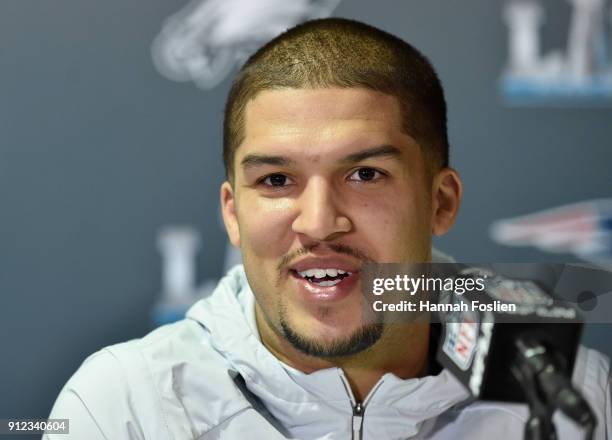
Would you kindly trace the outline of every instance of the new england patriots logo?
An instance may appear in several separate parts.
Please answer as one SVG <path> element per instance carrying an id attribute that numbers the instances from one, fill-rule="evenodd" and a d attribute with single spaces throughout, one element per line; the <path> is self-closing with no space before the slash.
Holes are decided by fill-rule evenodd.
<path id="1" fill-rule="evenodd" d="M 498 243 L 510 246 L 533 246 L 543 251 L 557 253 L 571 253 L 586 261 L 602 264 L 609 267 L 612 263 L 612 199 L 599 199 L 562 206 L 518 217 L 500 220 L 493 223 L 490 230 L 490 237 Z"/>

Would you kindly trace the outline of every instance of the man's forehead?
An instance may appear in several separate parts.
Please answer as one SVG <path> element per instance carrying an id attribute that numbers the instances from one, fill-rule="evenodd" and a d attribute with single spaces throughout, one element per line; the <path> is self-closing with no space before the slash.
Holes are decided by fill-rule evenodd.
<path id="1" fill-rule="evenodd" d="M 260 93 L 247 105 L 245 119 L 244 145 L 268 149 L 282 148 L 287 145 L 299 147 L 307 147 L 315 144 L 342 147 L 380 145 L 390 143 L 400 134 L 402 125 L 399 113 L 399 106 L 395 97 L 371 90 L 359 88 L 329 88 L 327 89 L 293 89 L 267 90 Z"/>
<path id="2" fill-rule="evenodd" d="M 331 87 L 329 88 L 286 88 L 261 91 L 247 103 L 245 114 L 247 128 L 250 120 L 284 123 L 299 122 L 333 119 L 376 120 L 386 120 L 390 122 L 399 122 L 399 103 L 396 97 L 391 95 L 364 88 L 347 88 Z"/>

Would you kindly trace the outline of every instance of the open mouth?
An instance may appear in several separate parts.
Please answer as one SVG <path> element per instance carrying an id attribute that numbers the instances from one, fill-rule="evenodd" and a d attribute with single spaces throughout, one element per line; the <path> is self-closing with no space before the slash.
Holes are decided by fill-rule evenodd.
<path id="1" fill-rule="evenodd" d="M 343 269 L 327 268 L 315 268 L 302 271 L 291 270 L 292 274 L 298 278 L 306 279 L 311 284 L 323 287 L 328 287 L 336 285 L 342 281 L 345 278 L 353 274 L 352 272 L 341 270 Z"/>

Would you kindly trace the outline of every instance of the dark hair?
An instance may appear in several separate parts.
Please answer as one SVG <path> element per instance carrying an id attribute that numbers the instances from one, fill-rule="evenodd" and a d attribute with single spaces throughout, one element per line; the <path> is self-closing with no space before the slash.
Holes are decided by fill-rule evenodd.
<path id="1" fill-rule="evenodd" d="M 244 139 L 245 107 L 258 93 L 265 90 L 289 88 L 361 87 L 385 93 L 396 97 L 400 103 L 404 130 L 416 139 L 430 164 L 435 168 L 448 166 L 448 145 L 445 101 L 442 86 L 433 67 L 426 57 L 408 43 L 386 32 L 360 22 L 338 18 L 329 18 L 308 21 L 290 29 L 270 41 L 250 57 L 236 76 L 226 103 L 224 121 L 223 157 L 227 178 L 233 182 L 235 152 Z"/>

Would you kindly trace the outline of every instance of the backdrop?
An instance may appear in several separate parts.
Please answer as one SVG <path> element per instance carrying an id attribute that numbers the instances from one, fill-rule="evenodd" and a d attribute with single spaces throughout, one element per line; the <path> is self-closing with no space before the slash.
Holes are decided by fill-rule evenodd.
<path id="1" fill-rule="evenodd" d="M 155 70 L 149 50 L 165 19 L 186 4 L 177 0 L 66 0 L 44 1 L 2 0 L 0 4 L 0 277 L 0 417 L 46 417 L 62 385 L 86 357 L 103 346 L 144 335 L 151 329 L 150 312 L 160 287 L 160 259 L 155 244 L 157 229 L 168 224 L 193 224 L 202 233 L 203 247 L 198 260 L 198 279 L 220 277 L 225 236 L 217 217 L 218 189 L 222 180 L 221 143 L 222 110 L 230 79 L 206 93 L 190 83 L 170 82 Z M 610 108 L 508 108 L 502 104 L 496 85 L 506 57 L 506 35 L 501 1 L 482 0 L 446 1 L 343 0 L 333 15 L 361 20 L 394 33 L 426 53 L 436 67 L 447 91 L 452 163 L 465 181 L 465 200 L 456 228 L 435 245 L 463 261 L 566 261 L 570 256 L 544 254 L 531 249 L 502 247 L 489 240 L 487 231 L 491 221 L 585 199 L 610 197 L 612 186 L 609 167 L 612 162 Z M 545 49 L 565 45 L 570 12 L 569 2 L 543 1 L 548 11 L 543 43 Z M 609 326 L 592 326 L 587 329 L 584 342 L 610 353 Z"/>

